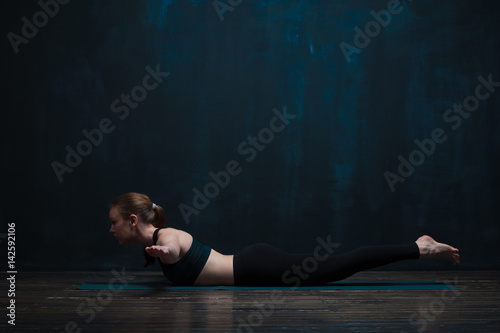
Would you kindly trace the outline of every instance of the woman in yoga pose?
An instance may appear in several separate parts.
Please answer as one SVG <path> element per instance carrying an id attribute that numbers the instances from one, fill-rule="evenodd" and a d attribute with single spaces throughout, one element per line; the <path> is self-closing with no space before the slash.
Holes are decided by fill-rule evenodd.
<path id="1" fill-rule="evenodd" d="M 111 224 L 110 232 L 116 237 L 120 244 L 135 243 L 142 245 L 147 261 L 146 266 L 153 263 L 158 258 L 164 274 L 173 284 L 184 285 L 291 286 L 306 285 L 319 285 L 344 279 L 357 272 L 373 268 L 401 260 L 425 258 L 446 258 L 454 264 L 459 264 L 459 250 L 451 246 L 437 242 L 429 236 L 423 236 L 411 243 L 396 245 L 370 246 L 359 248 L 344 254 L 332 254 L 331 243 L 325 243 L 323 248 L 319 247 L 311 254 L 291 254 L 266 244 L 254 244 L 233 255 L 224 255 L 200 243 L 186 232 L 172 228 L 164 228 L 166 221 L 163 209 L 151 201 L 146 195 L 137 193 L 125 193 L 111 202 L 109 216 Z"/>

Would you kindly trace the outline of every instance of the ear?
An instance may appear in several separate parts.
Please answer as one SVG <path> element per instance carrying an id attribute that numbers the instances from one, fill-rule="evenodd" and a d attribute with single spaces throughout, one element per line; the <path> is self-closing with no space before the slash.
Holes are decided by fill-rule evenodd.
<path id="1" fill-rule="evenodd" d="M 138 218 L 135 214 L 131 214 L 130 219 L 130 223 L 131 227 L 135 227 L 137 224 Z"/>

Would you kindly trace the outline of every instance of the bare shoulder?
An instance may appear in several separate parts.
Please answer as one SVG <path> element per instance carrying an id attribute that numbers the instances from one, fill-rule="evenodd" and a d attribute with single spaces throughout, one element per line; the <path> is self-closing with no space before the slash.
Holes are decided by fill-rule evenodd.
<path id="1" fill-rule="evenodd" d="M 192 236 L 188 233 L 182 230 L 177 229 L 170 227 L 166 227 L 168 228 L 163 228 L 159 230 L 158 234 L 158 238 L 162 237 L 166 237 L 173 236 L 180 238 L 192 238 Z"/>
<path id="2" fill-rule="evenodd" d="M 180 250 L 181 255 L 189 250 L 193 240 L 193 237 L 188 233 L 182 230 L 177 229 L 169 227 L 165 228 L 159 230 L 158 235 L 158 243 L 166 245 L 168 244 L 175 245 L 179 244 Z"/>

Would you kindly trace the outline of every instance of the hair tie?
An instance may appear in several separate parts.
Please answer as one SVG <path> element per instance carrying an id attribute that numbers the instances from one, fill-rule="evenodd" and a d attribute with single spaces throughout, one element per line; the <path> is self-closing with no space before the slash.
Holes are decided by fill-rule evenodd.
<path id="1" fill-rule="evenodd" d="M 152 209 L 155 209 L 156 208 L 156 204 L 154 202 L 152 205 Z"/>

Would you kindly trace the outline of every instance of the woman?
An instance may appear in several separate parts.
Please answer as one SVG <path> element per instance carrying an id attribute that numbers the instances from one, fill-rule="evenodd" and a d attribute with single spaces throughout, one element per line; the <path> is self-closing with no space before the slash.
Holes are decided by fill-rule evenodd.
<path id="1" fill-rule="evenodd" d="M 116 237 L 120 244 L 135 243 L 144 246 L 147 265 L 153 263 L 158 257 L 165 276 L 172 282 L 179 285 L 233 285 L 246 286 L 253 285 L 284 286 L 317 285 L 344 279 L 357 272 L 406 259 L 431 258 L 448 258 L 454 265 L 459 263 L 459 250 L 448 245 L 437 242 L 429 236 L 423 236 L 413 243 L 397 245 L 363 247 L 340 255 L 331 255 L 332 251 L 316 250 L 314 254 L 291 254 L 266 244 L 253 244 L 235 255 L 224 255 L 200 243 L 186 232 L 172 228 L 163 228 L 166 222 L 164 211 L 160 206 L 153 203 L 146 195 L 137 193 L 125 193 L 111 202 L 109 216 L 111 224 L 110 232 Z"/>

